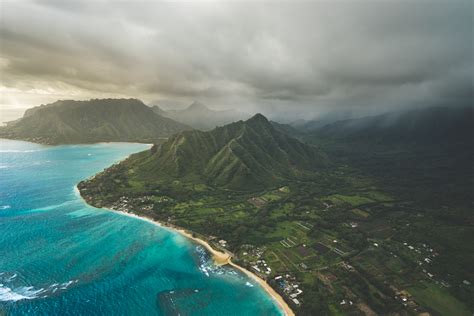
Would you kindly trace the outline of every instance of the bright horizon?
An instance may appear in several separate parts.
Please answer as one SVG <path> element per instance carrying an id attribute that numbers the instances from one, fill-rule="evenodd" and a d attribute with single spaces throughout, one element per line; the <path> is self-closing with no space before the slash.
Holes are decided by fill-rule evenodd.
<path id="1" fill-rule="evenodd" d="M 473 67 L 472 28 L 472 1 L 361 2 L 256 2 L 201 1 L 185 2 L 145 2 L 135 7 L 126 2 L 90 1 L 67 2 L 23 0 L 1 2 L 0 47 L 0 109 L 3 121 L 18 118 L 28 108 L 62 99 L 119 98 L 138 98 L 148 104 L 162 104 L 169 108 L 178 108 L 197 100 L 215 109 L 232 108 L 250 113 L 259 112 L 292 119 L 311 119 L 328 112 L 345 111 L 360 115 L 421 106 L 444 105 L 449 106 L 462 105 L 472 101 Z"/>

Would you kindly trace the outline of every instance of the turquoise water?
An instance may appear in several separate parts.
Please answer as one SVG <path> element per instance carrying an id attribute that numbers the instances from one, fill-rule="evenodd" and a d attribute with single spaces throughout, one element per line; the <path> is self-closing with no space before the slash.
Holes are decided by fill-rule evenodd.
<path id="1" fill-rule="evenodd" d="M 214 266 L 203 248 L 174 232 L 143 221 L 109 211 L 92 208 L 82 201 L 75 190 L 75 185 L 81 180 L 124 158 L 131 153 L 146 149 L 146 145 L 121 143 L 49 147 L 25 142 L 0 140 L 0 314 L 15 315 L 240 315 L 282 315 L 274 301 L 252 280 L 234 269 Z"/>

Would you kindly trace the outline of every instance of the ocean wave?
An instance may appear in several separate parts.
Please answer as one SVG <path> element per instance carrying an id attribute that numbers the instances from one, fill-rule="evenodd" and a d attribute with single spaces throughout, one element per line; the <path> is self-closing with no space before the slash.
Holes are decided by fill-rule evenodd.
<path id="1" fill-rule="evenodd" d="M 40 212 L 48 211 L 63 207 L 71 205 L 78 202 L 75 200 L 71 200 L 58 204 L 47 206 L 36 209 L 35 209 L 28 211 L 29 213 Z"/>
<path id="2" fill-rule="evenodd" d="M 42 293 L 44 293 L 45 290 L 41 288 L 41 289 L 36 290 L 32 287 L 21 287 L 14 290 L 2 284 L 0 284 L 0 301 L 14 301 L 34 299 L 40 297 Z"/>
<path id="3" fill-rule="evenodd" d="M 13 280 L 17 277 L 17 273 L 14 273 L 13 275 L 5 279 L 7 280 L 4 281 L 9 282 Z"/>
<path id="4" fill-rule="evenodd" d="M 7 149 L 0 149 L 0 153 L 24 153 L 37 152 L 40 150 L 23 150 Z"/>
<path id="5" fill-rule="evenodd" d="M 0 283 L 0 301 L 10 301 L 29 300 L 34 299 L 45 298 L 60 291 L 67 290 L 70 286 L 79 282 L 79 280 L 72 280 L 62 283 L 55 283 L 45 288 L 36 288 L 33 286 L 21 286 L 15 287 L 10 284 L 6 285 Z M 15 274 L 3 280 L 3 282 L 8 283 L 12 281 L 16 278 L 17 274 Z M 0 276 L 1 276 L 5 273 L 1 273 Z"/>
<path id="6" fill-rule="evenodd" d="M 203 273 L 208 277 L 212 274 L 220 275 L 227 274 L 237 275 L 237 273 L 231 270 L 225 268 L 221 266 L 216 265 L 209 254 L 205 248 L 200 245 L 198 245 L 195 249 L 198 257 L 199 259 L 199 270 Z"/>

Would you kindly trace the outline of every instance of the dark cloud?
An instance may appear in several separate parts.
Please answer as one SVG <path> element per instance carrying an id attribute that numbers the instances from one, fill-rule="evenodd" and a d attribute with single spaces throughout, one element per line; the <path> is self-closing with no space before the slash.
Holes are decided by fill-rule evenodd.
<path id="1" fill-rule="evenodd" d="M 266 112 L 293 112 L 295 116 L 315 115 L 328 109 L 365 108 L 374 111 L 397 107 L 448 103 L 453 104 L 472 102 L 473 58 L 472 1 L 396 1 L 246 2 L 228 2 L 206 1 L 193 2 L 109 1 L 42 1 L 5 1 L 1 3 L 0 50 L 1 84 L 8 89 L 29 90 L 66 89 L 58 95 L 74 91 L 76 96 L 127 95 L 148 100 L 175 100 L 186 103 L 196 98 L 217 107 L 241 107 L 245 110 L 258 108 Z"/>

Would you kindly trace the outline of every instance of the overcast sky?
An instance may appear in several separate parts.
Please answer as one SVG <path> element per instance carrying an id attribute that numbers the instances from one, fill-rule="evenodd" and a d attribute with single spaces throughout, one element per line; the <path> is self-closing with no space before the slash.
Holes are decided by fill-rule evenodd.
<path id="1" fill-rule="evenodd" d="M 136 97 L 148 103 L 159 103 L 163 106 L 180 106 L 198 100 L 214 108 L 235 108 L 249 112 L 258 110 L 266 114 L 281 114 L 291 118 L 309 118 L 328 111 L 352 110 L 358 113 L 383 111 L 422 105 L 452 105 L 473 102 L 473 2 L 448 0 L 438 1 L 304 1 L 201 1 L 197 2 L 117 1 L 90 0 L 86 1 L 44 1 L 0 0 L 0 104 L 3 120 L 21 115 L 25 108 L 60 99 L 87 99 L 93 97 Z"/>

